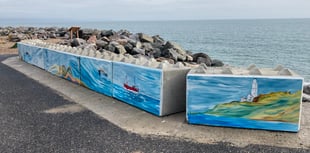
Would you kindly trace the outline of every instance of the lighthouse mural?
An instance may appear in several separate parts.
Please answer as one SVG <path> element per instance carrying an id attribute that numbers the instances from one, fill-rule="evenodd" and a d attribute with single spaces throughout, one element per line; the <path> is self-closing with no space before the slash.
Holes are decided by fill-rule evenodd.
<path id="1" fill-rule="evenodd" d="M 187 80 L 187 119 L 190 124 L 200 124 L 216 126 L 223 126 L 245 128 L 261 129 L 287 131 L 295 132 L 299 130 L 301 100 L 302 79 L 298 78 L 292 78 L 250 77 L 210 76 L 207 75 L 189 74 Z"/>
<path id="2" fill-rule="evenodd" d="M 246 98 L 244 97 L 242 97 L 240 101 L 243 102 L 247 101 L 249 102 L 253 102 L 254 98 L 257 97 L 258 89 L 257 80 L 255 79 L 253 79 L 252 83 L 252 87 L 250 93 L 251 94 L 248 94 Z"/>

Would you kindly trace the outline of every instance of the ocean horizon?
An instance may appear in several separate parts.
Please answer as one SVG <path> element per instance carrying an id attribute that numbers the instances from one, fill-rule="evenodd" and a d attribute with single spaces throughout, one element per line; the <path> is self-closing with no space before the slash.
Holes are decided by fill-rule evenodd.
<path id="1" fill-rule="evenodd" d="M 44 21 L 34 20 L 1 20 L 0 27 L 12 26 L 16 27 L 20 26 L 51 27 L 69 27 L 75 25 L 81 26 L 81 28 L 93 28 L 103 30 L 107 30 L 112 29 L 116 31 L 124 29 L 134 33 L 142 32 L 150 35 L 159 35 L 166 40 L 174 41 L 181 45 L 185 49 L 194 52 L 203 52 L 207 54 L 213 59 L 217 59 L 221 60 L 225 63 L 233 66 L 246 67 L 251 64 L 255 64 L 259 67 L 275 67 L 279 65 L 289 68 L 305 78 L 305 82 L 310 82 L 310 30 L 308 30 L 310 26 L 310 19 L 238 19 L 216 20 L 184 20 L 162 21 L 117 21 L 97 22 L 75 21 L 63 21 L 57 22 L 45 20 Z"/>

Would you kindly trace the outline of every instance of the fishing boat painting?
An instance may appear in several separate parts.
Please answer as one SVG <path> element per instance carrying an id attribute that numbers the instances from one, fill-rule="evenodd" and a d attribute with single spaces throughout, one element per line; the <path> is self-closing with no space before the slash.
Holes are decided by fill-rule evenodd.
<path id="1" fill-rule="evenodd" d="M 126 103 L 134 106 L 156 115 L 160 115 L 160 110 L 161 80 L 161 76 L 162 72 L 157 69 L 151 69 L 144 67 L 136 65 L 125 63 L 117 62 L 113 62 L 113 97 L 118 99 Z"/>
<path id="2" fill-rule="evenodd" d="M 126 77 L 126 81 L 123 85 L 123 87 L 127 90 L 137 94 L 139 91 L 138 87 L 136 87 L 135 82 L 134 80 L 134 85 L 130 86 L 128 83 L 127 76 Z"/>
<path id="3" fill-rule="evenodd" d="M 273 130 L 297 132 L 300 127 L 301 95 L 302 95 L 302 84 L 303 80 L 300 78 L 268 78 L 238 77 L 191 75 L 189 75 L 187 81 L 187 119 L 190 124 L 200 124 L 216 126 L 221 126 L 247 128 Z"/>

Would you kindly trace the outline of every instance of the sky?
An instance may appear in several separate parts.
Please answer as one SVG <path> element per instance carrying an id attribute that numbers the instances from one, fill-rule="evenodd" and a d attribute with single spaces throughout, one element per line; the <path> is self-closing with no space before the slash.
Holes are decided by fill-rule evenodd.
<path id="1" fill-rule="evenodd" d="M 77 0 L 0 0 L 0 19 L 35 19 L 56 20 L 101 21 L 126 21 L 131 20 L 135 21 L 140 20 L 192 20 L 225 19 L 246 19 L 269 18 L 310 18 L 310 0 L 88 0 L 81 1 Z"/>

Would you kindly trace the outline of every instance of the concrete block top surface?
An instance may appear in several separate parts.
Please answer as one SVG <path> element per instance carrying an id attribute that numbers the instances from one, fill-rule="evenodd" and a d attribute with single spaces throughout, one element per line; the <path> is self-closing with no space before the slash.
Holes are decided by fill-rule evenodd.
<path id="1" fill-rule="evenodd" d="M 110 61 L 127 63 L 140 66 L 157 69 L 166 70 L 179 70 L 189 69 L 191 68 L 186 66 L 181 62 L 177 62 L 176 64 L 172 64 L 165 60 L 161 61 L 160 62 L 153 58 L 150 58 L 142 55 L 136 56 L 135 57 L 129 54 L 117 54 L 113 52 L 107 51 L 101 52 L 94 50 L 95 49 L 85 47 L 84 49 L 80 48 L 57 44 L 45 42 L 41 40 L 37 39 L 34 39 L 30 40 L 24 40 L 19 44 L 23 44 L 38 47 L 49 49 L 55 51 L 64 53 L 68 54 L 72 54 L 76 56 L 87 57 L 106 60 Z"/>
<path id="2" fill-rule="evenodd" d="M 273 68 L 260 68 L 253 64 L 250 65 L 246 68 L 230 66 L 226 65 L 222 67 L 207 67 L 206 65 L 202 64 L 197 67 L 193 68 L 189 73 L 189 74 L 193 74 L 212 75 L 223 75 L 246 76 L 253 76 L 251 75 L 260 76 L 277 76 L 296 77 L 301 77 L 289 68 L 286 68 L 281 65 L 279 65 Z"/>

